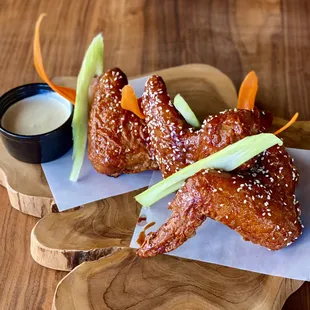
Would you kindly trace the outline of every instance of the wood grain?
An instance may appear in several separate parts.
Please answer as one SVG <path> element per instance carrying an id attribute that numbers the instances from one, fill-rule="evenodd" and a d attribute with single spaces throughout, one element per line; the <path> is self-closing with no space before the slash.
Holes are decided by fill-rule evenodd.
<path id="1" fill-rule="evenodd" d="M 1 34 L 0 72 L 7 73 L 0 86 L 0 93 L 22 83 L 39 81 L 32 64 L 31 42 L 33 34 L 34 22 L 41 12 L 47 12 L 48 16 L 42 26 L 42 49 L 47 70 L 50 76 L 77 75 L 85 48 L 95 34 L 102 31 L 105 38 L 105 68 L 118 66 L 130 76 L 136 75 L 187 63 L 205 63 L 215 66 L 231 77 L 236 86 L 240 85 L 242 79 L 250 69 L 256 70 L 260 81 L 258 100 L 261 104 L 287 120 L 297 109 L 301 114 L 301 119 L 305 120 L 310 118 L 310 107 L 308 103 L 310 96 L 309 82 L 310 64 L 308 58 L 310 30 L 308 18 L 310 10 L 310 3 L 306 0 L 291 1 L 269 0 L 248 1 L 244 0 L 231 1 L 179 0 L 136 0 L 128 1 L 124 0 L 86 1 L 61 0 L 49 1 L 31 0 L 29 4 L 20 0 L 2 0 L 0 26 Z"/>
<path id="2" fill-rule="evenodd" d="M 40 218 L 52 212 L 58 212 L 57 206 L 56 206 L 52 197 L 52 194 L 48 185 L 44 174 L 40 165 L 29 164 L 23 163 L 10 156 L 0 139 L 0 185 L 4 186 L 7 190 L 12 207 L 24 213 Z"/>
<path id="3" fill-rule="evenodd" d="M 47 269 L 40 266 L 33 261 L 30 254 L 30 233 L 32 228 L 38 220 L 31 216 L 27 216 L 16 210 L 11 208 L 5 188 L 0 187 L 0 262 L 0 309 L 7 310 L 30 310 L 34 309 L 43 310 L 51 308 L 54 291 L 58 282 L 66 273 Z"/>
<path id="4" fill-rule="evenodd" d="M 53 310 L 127 309 L 207 309 L 248 310 L 254 306 L 256 310 L 275 309 L 281 309 L 285 298 L 300 286 L 301 282 L 275 277 L 268 277 L 255 273 L 209 264 L 162 255 L 146 259 L 142 259 L 136 256 L 134 249 L 123 249 L 111 255 L 96 261 L 83 263 L 67 275 L 59 284 L 56 290 L 53 303 Z"/>
<path id="5" fill-rule="evenodd" d="M 141 207 L 133 198 L 142 190 L 138 190 L 127 194 L 113 197 L 103 200 L 88 204 L 83 208 L 79 208 L 65 212 L 49 214 L 36 224 L 31 233 L 31 254 L 36 262 L 46 267 L 54 269 L 70 271 L 84 261 L 95 260 L 101 257 L 106 256 L 123 247 L 129 247 L 130 242 Z"/>
<path id="6" fill-rule="evenodd" d="M 260 104 L 287 119 L 297 110 L 301 113 L 301 120 L 310 120 L 309 91 L 310 62 L 308 57 L 310 44 L 309 27 L 310 4 L 308 0 L 258 0 L 254 1 L 242 0 L 231 1 L 185 0 L 100 0 L 53 0 L 1 0 L 0 9 L 0 72 L 1 76 L 0 93 L 18 85 L 30 82 L 40 81 L 33 68 L 31 50 L 34 22 L 41 12 L 48 12 L 48 17 L 44 22 L 42 29 L 42 41 L 45 66 L 50 76 L 77 75 L 86 45 L 96 33 L 103 30 L 105 37 L 105 68 L 119 66 L 131 76 L 134 76 L 171 66 L 189 63 L 206 63 L 216 66 L 232 78 L 237 87 L 250 68 L 256 69 L 260 80 L 259 98 Z M 12 283 L 11 294 L 7 294 L 9 288 L 1 295 L 0 302 L 5 304 L 4 309 L 50 309 L 49 300 L 50 287 L 46 288 L 45 283 L 49 282 L 49 271 L 39 278 L 43 280 L 34 284 L 17 280 L 31 276 L 31 271 L 38 275 L 38 270 L 34 266 L 21 269 L 17 269 L 22 261 L 7 258 L 5 269 L 1 269 L 0 282 L 3 286 L 3 278 L 8 276 L 6 283 Z M 14 244 L 14 253 L 23 253 L 30 229 L 35 220 L 9 209 L 6 201 L 5 206 L 1 205 L 1 209 L 7 216 L 0 218 L 1 228 L 8 227 L 8 220 L 12 214 L 18 215 L 18 221 L 14 220 L 12 230 L 6 232 L 0 242 L 4 242 L 6 251 Z M 310 308 L 310 284 L 307 283 L 287 301 L 284 309 L 304 310 Z M 2 197 L 7 201 L 5 190 L 1 192 Z M 9 268 L 14 271 L 7 275 Z"/>
<path id="7" fill-rule="evenodd" d="M 181 93 L 182 95 L 189 103 L 192 102 L 191 107 L 201 121 L 210 114 L 216 113 L 227 108 L 235 108 L 237 104 L 237 94 L 235 86 L 229 77 L 215 67 L 205 64 L 192 63 L 194 64 L 190 64 L 171 67 L 146 73 L 142 76 L 149 76 L 155 74 L 162 76 L 164 80 L 171 98 L 174 98 L 176 94 Z M 62 76 L 53 78 L 54 82 L 60 85 L 68 87 L 75 88 L 77 83 L 77 78 L 72 76 Z M 140 75 L 137 76 L 129 77 L 129 79 L 133 79 L 141 77 Z"/>

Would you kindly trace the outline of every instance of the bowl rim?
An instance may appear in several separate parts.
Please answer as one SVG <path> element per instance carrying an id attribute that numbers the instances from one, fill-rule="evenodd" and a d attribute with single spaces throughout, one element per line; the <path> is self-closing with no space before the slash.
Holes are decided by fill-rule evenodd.
<path id="1" fill-rule="evenodd" d="M 4 134 L 6 137 L 15 140 L 22 140 L 25 142 L 33 142 L 47 138 L 60 130 L 64 127 L 68 125 L 68 121 L 71 124 L 73 116 L 74 108 L 74 107 L 67 99 L 63 98 L 65 100 L 66 100 L 70 103 L 71 107 L 71 111 L 66 121 L 58 127 L 52 130 L 45 133 L 33 135 L 24 135 L 15 133 L 10 131 L 6 129 L 2 126 L 1 121 L 5 112 L 4 113 L 0 118 L 0 133 Z M 22 88 L 36 87 L 36 88 L 45 90 L 48 92 L 57 93 L 46 83 L 27 83 L 29 84 L 24 84 L 13 88 L 4 93 L 0 98 L 0 106 L 2 101 L 3 100 L 8 96 L 12 94 Z M 23 99 L 30 97 L 35 96 L 33 95 L 28 95 L 30 96 L 25 96 Z M 17 101 L 11 105 L 11 106 L 15 104 Z M 18 101 L 23 100 L 21 99 Z"/>

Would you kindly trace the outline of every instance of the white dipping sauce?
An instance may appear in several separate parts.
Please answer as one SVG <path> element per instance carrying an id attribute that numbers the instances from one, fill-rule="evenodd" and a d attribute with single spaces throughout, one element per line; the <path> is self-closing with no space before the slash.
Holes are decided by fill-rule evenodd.
<path id="1" fill-rule="evenodd" d="M 69 118 L 72 111 L 72 106 L 70 102 L 54 92 L 47 92 L 45 93 L 32 96 L 17 102 L 10 107 L 8 109 L 2 117 L 1 126 L 12 133 L 24 135 L 36 135 L 49 132 L 61 126 Z"/>

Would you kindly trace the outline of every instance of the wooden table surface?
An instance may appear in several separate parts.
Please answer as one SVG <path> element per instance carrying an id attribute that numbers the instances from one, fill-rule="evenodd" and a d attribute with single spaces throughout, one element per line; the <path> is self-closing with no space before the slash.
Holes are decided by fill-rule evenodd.
<path id="1" fill-rule="evenodd" d="M 103 32 L 105 39 L 105 68 L 119 66 L 129 77 L 163 68 L 189 63 L 207 63 L 217 67 L 230 76 L 237 87 L 246 73 L 253 68 L 259 76 L 259 87 L 258 102 L 278 116 L 289 118 L 295 111 L 300 111 L 300 119 L 310 120 L 310 56 L 310 2 L 306 0 L 293 1 L 263 0 L 252 1 L 244 0 L 227 1 L 185 0 L 52 0 L 0 0 L 0 94 L 15 86 L 26 83 L 40 81 L 34 69 L 32 59 L 32 39 L 35 22 L 40 13 L 44 12 L 48 14 L 42 25 L 41 37 L 43 57 L 49 76 L 70 75 L 77 75 L 85 49 L 95 34 Z M 29 242 L 30 232 L 37 219 L 22 214 L 10 207 L 5 188 L 0 189 L 0 309 L 50 309 L 53 294 L 58 281 L 66 274 L 41 267 L 32 261 L 29 251 Z M 285 304 L 284 309 L 310 309 L 310 283 L 305 283 Z"/>

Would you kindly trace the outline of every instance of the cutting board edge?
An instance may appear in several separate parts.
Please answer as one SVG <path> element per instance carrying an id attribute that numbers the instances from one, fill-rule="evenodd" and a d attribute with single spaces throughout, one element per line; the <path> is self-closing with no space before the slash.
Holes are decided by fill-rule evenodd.
<path id="1" fill-rule="evenodd" d="M 13 208 L 25 214 L 33 216 L 39 218 L 41 218 L 50 213 L 55 212 L 59 212 L 56 204 L 55 203 L 53 198 L 40 196 L 35 196 L 24 194 L 13 189 L 9 183 L 8 178 L 6 173 L 2 167 L 0 167 L 0 185 L 6 188 L 9 198 L 10 203 Z"/>
<path id="2" fill-rule="evenodd" d="M 96 260 L 110 255 L 126 247 L 119 246 L 115 246 L 98 248 L 94 248 L 90 247 L 89 248 L 74 250 L 76 249 L 67 249 L 67 250 L 52 248 L 46 246 L 41 243 L 36 236 L 35 229 L 39 222 L 34 226 L 31 232 L 30 250 L 31 256 L 35 262 L 39 264 L 44 267 L 55 270 L 62 271 L 71 271 L 82 263 Z M 52 263 L 57 260 L 57 265 Z M 49 259 L 45 258 L 49 255 Z"/>

